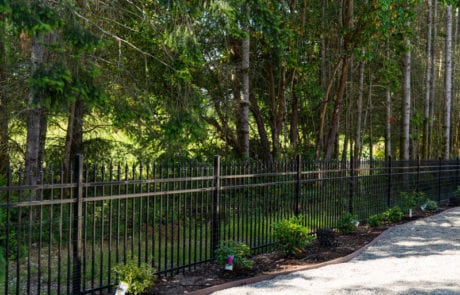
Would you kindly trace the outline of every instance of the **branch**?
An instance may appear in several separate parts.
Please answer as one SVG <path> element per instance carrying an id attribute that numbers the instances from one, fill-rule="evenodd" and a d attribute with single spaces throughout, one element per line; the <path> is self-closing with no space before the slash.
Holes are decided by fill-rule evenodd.
<path id="1" fill-rule="evenodd" d="M 97 24 L 74 10 L 71 11 L 78 17 L 91 24 L 103 33 L 113 38 L 117 41 L 121 42 L 129 46 L 135 50 L 146 56 L 148 56 L 152 58 L 158 62 L 171 69 L 174 70 L 174 68 L 167 64 L 163 61 L 151 54 L 143 50 L 136 46 L 132 43 L 106 30 Z"/>

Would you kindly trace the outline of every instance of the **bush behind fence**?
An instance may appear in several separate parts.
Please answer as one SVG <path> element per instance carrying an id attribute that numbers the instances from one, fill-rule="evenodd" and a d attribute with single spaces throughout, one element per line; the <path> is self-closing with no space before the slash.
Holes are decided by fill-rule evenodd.
<path id="1" fill-rule="evenodd" d="M 447 200 L 460 184 L 460 164 L 459 160 L 445 161 L 382 161 L 378 162 L 328 161 L 317 162 L 303 161 L 299 156 L 293 160 L 264 165 L 256 162 L 222 162 L 217 155 L 213 163 L 157 163 L 131 166 L 123 165 L 84 165 L 79 155 L 68 172 L 61 166 L 42 167 L 36 171 L 25 171 L 20 168 L 8 172 L 5 183 L 0 186 L 0 288 L 7 294 L 76 294 L 112 290 L 117 279 L 112 271 L 113 266 L 134 260 L 151 264 L 162 274 L 172 274 L 213 260 L 214 251 L 222 240 L 233 240 L 247 243 L 257 254 L 273 249 L 272 225 L 276 222 L 300 214 L 304 224 L 312 230 L 324 227 L 334 227 L 341 214 L 346 211 L 356 214 L 363 220 L 398 203 L 399 192 L 420 191 L 437 202 Z"/>

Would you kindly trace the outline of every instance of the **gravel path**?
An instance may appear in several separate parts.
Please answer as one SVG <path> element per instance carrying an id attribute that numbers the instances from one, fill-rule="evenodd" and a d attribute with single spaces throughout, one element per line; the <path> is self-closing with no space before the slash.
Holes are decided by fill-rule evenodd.
<path id="1" fill-rule="evenodd" d="M 316 269 L 296 272 L 286 275 L 279 276 L 274 279 L 240 287 L 228 289 L 214 293 L 215 295 L 238 294 L 334 294 L 460 294 L 460 208 L 454 208 L 435 216 L 394 227 L 382 234 L 374 244 L 346 263 L 330 265 Z"/>

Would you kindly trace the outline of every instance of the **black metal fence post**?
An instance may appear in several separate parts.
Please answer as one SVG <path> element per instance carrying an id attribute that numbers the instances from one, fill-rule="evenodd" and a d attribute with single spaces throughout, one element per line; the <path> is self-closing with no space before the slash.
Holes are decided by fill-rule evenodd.
<path id="1" fill-rule="evenodd" d="M 457 173 L 456 172 L 457 177 L 456 186 L 460 187 L 460 159 L 458 155 L 457 157 L 457 165 L 456 169 L 457 167 L 456 171 Z"/>
<path id="2" fill-rule="evenodd" d="M 388 208 L 391 207 L 391 202 L 392 184 L 392 157 L 390 156 L 388 156 L 388 162 L 387 166 L 388 170 L 387 175 L 388 175 L 387 198 L 387 206 Z"/>
<path id="3" fill-rule="evenodd" d="M 301 176 L 302 170 L 301 159 L 301 155 L 298 154 L 296 157 L 296 167 L 297 171 L 296 178 L 295 200 L 295 206 L 294 210 L 295 216 L 299 216 L 300 204 L 301 184 Z"/>
<path id="4" fill-rule="evenodd" d="M 460 160 L 458 156 L 457 157 L 457 165 L 456 169 L 457 173 L 457 178 L 455 182 L 455 188 L 456 190 L 458 185 L 459 187 L 460 183 Z"/>
<path id="5" fill-rule="evenodd" d="M 419 189 L 420 180 L 421 166 L 421 160 L 419 154 L 417 157 L 417 169 L 416 186 L 416 190 L 418 193 Z"/>
<path id="6" fill-rule="evenodd" d="M 220 239 L 220 192 L 221 188 L 220 184 L 221 168 L 221 158 L 218 154 L 214 158 L 214 185 L 212 213 L 211 245 L 212 256 L 214 259 L 216 249 L 217 249 Z"/>
<path id="7" fill-rule="evenodd" d="M 355 188 L 355 164 L 353 156 L 350 156 L 350 178 L 349 197 L 348 210 L 352 215 L 353 213 L 353 200 Z"/>
<path id="8" fill-rule="evenodd" d="M 7 194 L 6 220 L 5 247 L 5 271 L 5 282 L 4 286 L 5 294 L 8 294 L 9 290 L 8 291 L 9 283 L 8 285 L 9 279 L 9 258 L 10 254 L 9 251 L 10 245 L 9 246 L 10 237 L 9 239 L 10 229 L 10 209 L 11 197 L 9 188 L 11 185 L 11 170 L 9 165 L 8 164 L 7 173 L 7 181 L 6 186 L 8 187 Z"/>
<path id="9" fill-rule="evenodd" d="M 438 183 L 437 187 L 438 191 L 438 203 L 440 202 L 441 198 L 441 175 L 442 161 L 441 157 L 439 157 L 438 164 Z"/>
<path id="10" fill-rule="evenodd" d="M 76 183 L 76 187 L 74 192 L 74 196 L 75 200 L 73 211 L 73 221 L 72 244 L 73 264 L 72 287 L 72 294 L 77 295 L 81 294 L 81 283 L 82 279 L 81 266 L 82 237 L 82 224 L 83 186 L 82 188 L 83 180 L 83 159 L 82 155 L 78 154 L 75 156 L 74 167 L 74 182 Z"/>

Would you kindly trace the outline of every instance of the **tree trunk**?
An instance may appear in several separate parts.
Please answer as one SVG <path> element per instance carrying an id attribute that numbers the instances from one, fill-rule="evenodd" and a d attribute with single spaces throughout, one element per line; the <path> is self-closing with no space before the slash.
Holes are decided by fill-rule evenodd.
<path id="1" fill-rule="evenodd" d="M 342 59 L 342 70 L 337 93 L 329 131 L 325 155 L 325 160 L 330 160 L 333 156 L 336 139 L 340 120 L 340 113 L 342 108 L 342 104 L 345 91 L 348 70 L 348 66 L 351 59 L 352 52 L 351 51 L 352 36 L 351 32 L 353 20 L 353 0 L 345 0 L 346 4 L 344 8 L 345 10 L 344 18 L 343 23 L 343 27 L 348 31 L 345 35 L 343 42 L 342 52 L 343 56 Z"/>
<path id="2" fill-rule="evenodd" d="M 448 160 L 450 157 L 450 146 L 451 112 L 452 81 L 452 23 L 452 5 L 447 5 L 446 10 L 446 30 L 445 53 L 446 57 L 445 62 L 445 97 L 444 101 L 445 105 L 444 120 L 444 159 Z"/>
<path id="3" fill-rule="evenodd" d="M 330 160 L 334 152 L 335 143 L 340 119 L 340 113 L 342 108 L 342 104 L 344 95 L 347 78 L 348 66 L 350 60 L 350 56 L 344 56 L 342 62 L 342 66 L 341 77 L 339 83 L 339 88 L 337 94 L 331 121 L 330 124 L 330 128 L 327 140 L 326 146 L 325 159 Z"/>
<path id="4" fill-rule="evenodd" d="M 290 142 L 292 147 L 295 148 L 297 147 L 299 135 L 298 134 L 298 130 L 299 110 L 299 100 L 297 96 L 293 90 L 292 92 L 291 115 L 290 126 Z"/>
<path id="5" fill-rule="evenodd" d="M 373 139 L 373 113 L 372 92 L 372 76 L 370 72 L 369 75 L 369 89 L 368 98 L 369 118 L 369 159 L 372 165 L 373 160 L 374 158 Z"/>
<path id="6" fill-rule="evenodd" d="M 423 158 L 425 159 L 429 158 L 429 140 L 428 142 L 429 134 L 430 110 L 430 98 L 431 76 L 431 72 L 432 62 L 431 60 L 432 56 L 431 52 L 432 42 L 432 28 L 433 24 L 432 19 L 432 0 L 427 0 L 428 7 L 427 28 L 428 32 L 427 33 L 426 60 L 425 86 L 424 116 L 423 127 L 422 153 Z"/>
<path id="7" fill-rule="evenodd" d="M 8 125 L 9 121 L 8 100 L 6 96 L 6 87 L 7 83 L 6 78 L 6 71 L 5 67 L 7 63 L 6 57 L 6 53 L 4 39 L 4 27 L 0 25 L 0 57 L 1 55 L 0 64 L 0 175 L 6 173 L 9 166 L 9 153 L 8 149 L 9 137 L 9 132 Z"/>
<path id="8" fill-rule="evenodd" d="M 452 68 L 452 104 L 451 111 L 453 112 L 451 116 L 453 125 L 451 128 L 451 154 L 452 158 L 456 153 L 458 157 L 459 155 L 455 150 L 459 148 L 456 144 L 456 137 L 458 137 L 458 132 L 455 132 L 455 122 L 459 122 L 459 118 L 455 112 L 454 105 L 458 105 L 457 96 L 457 81 L 456 76 L 457 54 L 458 37 L 459 15 L 459 8 L 455 8 L 455 26 L 453 39 Z M 460 112 L 460 107 L 458 109 Z"/>
<path id="9" fill-rule="evenodd" d="M 246 159 L 249 158 L 249 73 L 250 51 L 250 38 L 248 25 L 246 22 L 249 22 L 249 5 L 247 1 L 244 5 L 244 9 L 247 17 L 248 18 L 245 22 L 244 30 L 245 36 L 242 42 L 242 58 L 241 62 L 242 84 L 242 93 L 240 101 L 240 121 L 238 133 L 239 140 L 242 152 L 242 157 Z"/>
<path id="10" fill-rule="evenodd" d="M 41 124 L 46 124 L 46 110 L 42 107 L 44 94 L 31 88 L 28 99 L 27 128 L 25 164 L 27 173 L 26 174 L 26 182 L 29 184 L 36 184 L 38 178 L 31 174 L 38 168 L 41 163 L 40 162 L 43 158 L 46 134 L 46 126 L 42 126 Z M 48 45 L 51 44 L 54 37 L 54 33 L 40 34 L 34 33 L 31 41 L 32 43 L 32 51 L 31 55 L 32 65 L 32 77 L 42 67 L 47 65 L 50 53 L 48 49 Z M 46 6 L 46 1 L 42 4 Z"/>
<path id="11" fill-rule="evenodd" d="M 386 96 L 386 105 L 385 103 L 386 111 L 385 133 L 385 159 L 390 159 L 388 158 L 392 156 L 391 137 L 391 130 L 392 118 L 391 103 L 392 105 L 391 96 L 391 91 L 389 86 L 387 85 L 385 90 Z M 389 61 L 390 55 L 389 45 L 389 41 L 387 38 L 386 43 L 386 59 L 388 59 Z"/>
<path id="12" fill-rule="evenodd" d="M 364 61 L 361 60 L 359 66 L 359 81 L 358 96 L 357 107 L 356 128 L 355 139 L 354 154 L 354 158 L 358 163 L 360 159 L 361 143 L 361 133 L 362 111 L 362 107 L 364 91 L 364 72 L 365 66 Z M 365 51 L 364 47 L 362 50 L 362 57 L 364 57 Z"/>
<path id="13" fill-rule="evenodd" d="M 390 87 L 386 87 L 385 93 L 386 91 L 386 122 L 385 127 L 386 125 L 385 136 L 385 159 L 388 159 L 391 155 L 392 157 L 391 136 L 391 126 L 392 122 L 391 101 L 391 92 L 389 88 Z"/>
<path id="14" fill-rule="evenodd" d="M 433 10 L 432 29 L 432 33 L 431 60 L 432 65 L 431 68 L 431 88 L 429 114 L 429 118 L 430 118 L 428 126 L 428 158 L 434 158 L 433 143 L 433 130 L 435 118 L 435 111 L 436 89 L 436 77 L 435 73 L 436 69 L 435 70 L 436 60 L 436 48 L 437 28 L 436 24 L 438 12 L 437 5 L 437 0 L 433 0 L 433 4 L 432 6 Z"/>
<path id="15" fill-rule="evenodd" d="M 409 160 L 410 142 L 410 128 L 411 106 L 411 55 L 410 40 L 407 36 L 405 41 L 406 45 L 406 51 L 404 55 L 403 76 L 404 74 L 403 89 L 404 98 L 403 107 L 403 143 L 402 152 L 403 160 Z"/>
<path id="16" fill-rule="evenodd" d="M 262 152 L 262 157 L 265 163 L 271 163 L 272 159 L 270 151 L 270 145 L 262 114 L 258 105 L 257 100 L 253 92 L 254 91 L 250 91 L 250 110 L 254 117 L 257 126 Z"/>
<path id="17" fill-rule="evenodd" d="M 67 126 L 65 143 L 64 150 L 64 163 L 65 171 L 69 171 L 69 170 L 71 163 L 72 158 L 71 155 L 71 148 L 73 137 L 75 118 L 74 120 L 75 114 L 75 107 L 76 103 L 74 101 L 71 106 L 69 111 L 68 122 Z"/>

